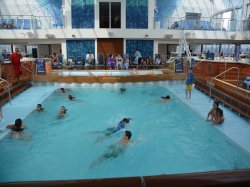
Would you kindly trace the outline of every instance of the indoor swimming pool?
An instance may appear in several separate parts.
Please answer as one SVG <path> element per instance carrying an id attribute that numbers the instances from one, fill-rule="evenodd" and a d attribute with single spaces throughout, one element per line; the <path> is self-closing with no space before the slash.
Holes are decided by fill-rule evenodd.
<path id="1" fill-rule="evenodd" d="M 219 128 L 205 121 L 205 117 L 212 104 L 208 100 L 207 96 L 194 89 L 191 101 L 184 98 L 184 88 L 183 81 L 162 81 L 160 82 L 140 83 L 90 84 L 84 83 L 80 84 L 74 83 L 70 84 L 62 83 L 37 83 L 31 88 L 35 94 L 28 90 L 13 99 L 13 105 L 18 109 L 18 113 L 11 112 L 12 118 L 22 118 L 26 127 L 20 140 L 12 138 L 10 132 L 0 140 L 0 182 L 82 179 L 110 178 L 136 176 L 147 176 L 165 174 L 190 173 L 196 172 L 250 168 L 250 155 L 247 149 L 243 149 L 245 141 L 250 139 L 243 139 L 241 148 L 237 139 L 233 141 L 227 135 L 237 130 L 229 130 L 230 122 L 240 123 L 247 127 L 249 122 L 244 119 L 240 119 L 233 112 L 222 106 L 225 113 L 226 121 Z M 132 132 L 131 142 L 123 152 L 113 157 L 106 157 L 100 162 L 96 162 L 100 157 L 108 152 L 111 146 L 116 144 L 123 135 L 125 129 Z M 104 138 L 103 130 L 117 125 L 125 117 L 132 119 L 124 129 L 108 137 Z M 67 113 L 63 118 L 57 118 L 61 106 L 65 106 Z M 166 103 L 159 102 L 161 96 L 171 95 L 171 100 Z M 41 112 L 35 111 L 36 105 L 40 101 L 45 111 Z M 74 102 L 67 99 L 69 94 L 75 97 Z M 67 88 L 65 93 L 59 92 L 60 87 Z M 15 101 L 25 96 L 23 101 Z M 8 106 L 4 106 L 3 110 L 8 110 Z M 29 109 L 23 106 L 30 105 Z M 238 135 L 243 138 L 244 134 Z M 248 133 L 249 129 L 244 131 Z"/>

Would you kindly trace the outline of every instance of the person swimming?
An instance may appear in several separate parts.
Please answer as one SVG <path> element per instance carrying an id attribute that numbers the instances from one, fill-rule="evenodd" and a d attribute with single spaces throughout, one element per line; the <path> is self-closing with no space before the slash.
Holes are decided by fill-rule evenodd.
<path id="1" fill-rule="evenodd" d="M 90 168 L 92 168 L 98 164 L 100 164 L 106 160 L 108 159 L 115 158 L 124 153 L 126 149 L 128 144 L 132 142 L 131 140 L 130 140 L 132 136 L 132 132 L 127 130 L 124 133 L 123 137 L 116 143 L 109 146 L 108 147 L 105 152 L 90 165 Z"/>
<path id="2" fill-rule="evenodd" d="M 73 100 L 76 98 L 71 95 L 68 95 L 68 99 L 72 101 Z"/>
<path id="3" fill-rule="evenodd" d="M 122 93 L 126 92 L 126 88 L 120 88 L 120 92 Z"/>
<path id="4" fill-rule="evenodd" d="M 162 96 L 160 100 L 160 102 L 168 102 L 170 100 L 170 96 L 168 95 L 164 96 Z"/>
<path id="5" fill-rule="evenodd" d="M 19 132 L 23 131 L 25 127 L 22 122 L 22 119 L 19 118 L 15 120 L 15 124 L 7 125 L 6 128 L 13 130 L 11 131 Z"/>
<path id="6" fill-rule="evenodd" d="M 116 127 L 107 128 L 104 132 L 105 135 L 108 136 L 117 132 L 124 128 L 125 128 L 126 125 L 130 122 L 131 118 L 125 118 L 121 120 Z"/>
<path id="7" fill-rule="evenodd" d="M 105 136 L 101 136 L 97 137 L 96 141 L 94 142 L 96 143 L 101 141 L 105 139 L 115 133 L 116 133 L 121 130 L 125 128 L 126 125 L 130 122 L 131 118 L 125 118 L 121 120 L 116 127 L 107 128 L 106 130 L 102 131 L 97 131 L 105 134 L 103 135 Z"/>
<path id="8" fill-rule="evenodd" d="M 67 109 L 63 106 L 61 106 L 60 110 L 57 116 L 60 118 L 60 117 L 64 117 L 66 115 Z"/>
<path id="9" fill-rule="evenodd" d="M 66 92 L 64 88 L 60 88 L 61 93 L 65 93 Z"/>
<path id="10" fill-rule="evenodd" d="M 41 104 L 37 104 L 37 109 L 35 109 L 39 112 L 45 111 L 44 110 L 44 109 Z"/>

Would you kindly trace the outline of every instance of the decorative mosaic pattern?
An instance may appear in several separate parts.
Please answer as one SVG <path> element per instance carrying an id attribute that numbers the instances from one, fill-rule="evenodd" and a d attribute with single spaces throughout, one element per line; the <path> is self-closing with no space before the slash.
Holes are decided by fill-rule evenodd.
<path id="1" fill-rule="evenodd" d="M 154 44 L 153 40 L 126 40 L 126 53 L 129 54 L 129 57 L 133 57 L 135 51 L 140 51 L 142 56 L 145 57 L 149 57 L 149 56 L 153 57 L 153 48 Z"/>
<path id="2" fill-rule="evenodd" d="M 72 0 L 71 4 L 72 22 L 72 28 L 94 28 L 94 0 Z"/>
<path id="3" fill-rule="evenodd" d="M 57 27 L 55 28 L 61 27 L 63 26 L 63 22 L 62 9 L 62 0 L 37 0 L 38 4 L 39 3 L 43 10 L 48 16 L 52 16 L 52 27 Z"/>
<path id="4" fill-rule="evenodd" d="M 67 53 L 67 58 L 73 58 L 74 61 L 76 61 L 77 57 L 83 57 L 81 58 L 85 61 L 86 54 L 89 53 L 95 54 L 95 40 L 68 40 L 66 41 Z"/>
<path id="5" fill-rule="evenodd" d="M 156 8 L 154 12 L 155 16 L 155 21 L 159 21 L 160 23 L 160 28 L 167 28 L 169 27 L 168 18 L 170 16 L 172 16 L 174 11 L 176 11 L 176 10 L 180 4 L 179 4 L 181 0 L 156 0 Z"/>
<path id="6" fill-rule="evenodd" d="M 126 0 L 126 28 L 143 29 L 147 29 L 148 27 L 148 0 Z"/>

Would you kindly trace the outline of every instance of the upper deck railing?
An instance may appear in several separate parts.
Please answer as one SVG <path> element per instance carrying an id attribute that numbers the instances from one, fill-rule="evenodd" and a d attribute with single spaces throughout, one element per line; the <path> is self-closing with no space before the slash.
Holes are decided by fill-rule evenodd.
<path id="1" fill-rule="evenodd" d="M 13 29 L 22 30 L 41 29 L 46 29 L 59 28 L 63 28 L 63 17 L 42 16 L 23 15 L 2 15 L 4 16 L 0 16 L 0 29 Z"/>
<path id="2" fill-rule="evenodd" d="M 249 31 L 250 29 L 250 20 L 246 20 L 240 21 L 236 19 L 222 18 L 201 17 L 200 19 L 188 19 L 184 17 L 181 18 L 177 17 L 168 17 L 164 20 L 157 20 L 157 18 L 154 18 L 155 22 L 155 29 L 160 29 L 181 30 L 196 30 L 217 31 L 227 31 L 231 32 L 240 31 Z"/>
<path id="3" fill-rule="evenodd" d="M 184 17 L 168 17 L 162 21 L 157 20 L 157 18 L 153 18 L 155 23 L 154 29 L 187 30 L 195 30 L 218 31 L 227 31 L 231 32 L 240 31 L 250 31 L 250 20 L 245 20 L 241 21 L 234 19 L 220 18 L 202 17 L 199 19 L 188 19 Z M 64 28 L 63 20 L 63 16 L 60 17 L 44 16 L 20 15 L 0 15 L 0 29 L 15 29 L 19 30 L 28 29 L 48 29 L 57 28 L 59 29 Z"/>

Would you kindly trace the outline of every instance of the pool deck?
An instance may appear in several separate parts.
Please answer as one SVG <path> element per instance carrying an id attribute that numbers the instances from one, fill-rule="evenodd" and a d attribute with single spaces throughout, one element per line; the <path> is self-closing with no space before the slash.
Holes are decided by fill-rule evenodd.
<path id="1" fill-rule="evenodd" d="M 8 124 L 13 124 L 16 118 L 20 118 L 24 119 L 27 115 L 35 109 L 37 104 L 42 102 L 56 89 L 62 87 L 69 87 L 75 85 L 79 83 L 41 83 L 40 86 L 38 82 L 38 86 L 34 86 L 24 91 L 26 94 L 20 94 L 13 98 L 11 104 L 6 104 L 2 107 L 3 113 L 3 119 L 0 123 L 0 139 L 6 135 L 10 131 L 4 127 Z M 229 107 L 220 106 L 224 112 L 225 120 L 223 124 L 218 126 L 213 126 L 229 137 L 237 144 L 241 146 L 245 150 L 250 154 L 250 121 L 245 118 L 241 117 L 235 112 L 231 111 Z M 167 88 L 181 100 L 189 106 L 203 118 L 206 120 L 207 114 L 210 110 L 212 106 L 213 100 L 211 99 L 209 103 L 209 96 L 205 94 L 201 94 L 200 90 L 193 89 L 191 99 L 186 99 L 185 97 L 184 82 L 180 80 L 173 80 L 171 81 L 163 81 L 153 82 L 154 84 L 158 84 L 162 86 Z M 84 83 L 84 85 L 87 85 L 91 83 Z M 211 125 L 209 121 L 207 125 Z M 122 83 L 115 83 L 118 84 L 124 84 Z"/>

